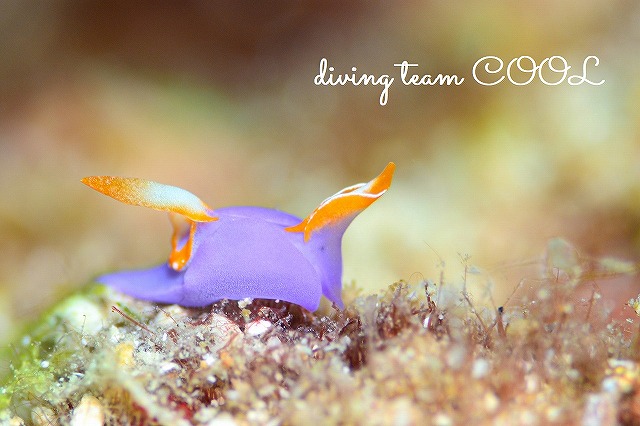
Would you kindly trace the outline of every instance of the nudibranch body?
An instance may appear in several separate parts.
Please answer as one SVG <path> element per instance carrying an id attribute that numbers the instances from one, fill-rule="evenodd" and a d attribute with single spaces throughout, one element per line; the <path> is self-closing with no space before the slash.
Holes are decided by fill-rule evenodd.
<path id="1" fill-rule="evenodd" d="M 281 211 L 259 207 L 227 207 L 213 210 L 197 197 L 186 190 L 141 179 L 98 176 L 84 178 L 82 182 L 96 190 L 123 202 L 169 212 L 174 230 L 172 240 L 172 251 L 168 262 L 149 269 L 119 272 L 102 276 L 98 281 L 139 299 L 191 307 L 205 306 L 222 299 L 262 298 L 283 300 L 298 304 L 311 311 L 317 309 L 322 295 L 342 308 L 341 292 L 342 284 L 342 236 L 353 219 L 383 194 L 390 186 L 395 167 L 394 163 L 389 163 L 381 174 L 366 184 L 353 185 L 324 200 L 305 220 Z M 186 235 L 181 235 L 179 217 L 183 217 L 190 226 Z"/>

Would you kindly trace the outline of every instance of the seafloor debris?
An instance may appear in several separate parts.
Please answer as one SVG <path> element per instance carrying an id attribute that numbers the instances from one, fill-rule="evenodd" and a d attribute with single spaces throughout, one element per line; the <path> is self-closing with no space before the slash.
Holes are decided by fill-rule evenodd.
<path id="1" fill-rule="evenodd" d="M 545 260 L 543 278 L 512 296 L 504 307 L 478 302 L 462 288 L 427 281 L 414 286 L 398 281 L 380 296 L 357 296 L 345 293 L 346 308 L 323 307 L 315 315 L 294 304 L 266 300 L 220 301 L 208 309 L 189 309 L 140 301 L 95 286 L 85 294 L 73 296 L 46 314 L 12 350 L 12 367 L 0 391 L 0 419 L 10 424 L 282 424 L 466 424 L 637 424 L 640 420 L 640 368 L 637 362 L 637 335 L 610 321 L 594 286 L 589 298 L 576 298 L 576 288 L 594 283 L 593 273 L 583 280 L 578 258 L 563 256 L 555 262 L 553 249 Z"/>

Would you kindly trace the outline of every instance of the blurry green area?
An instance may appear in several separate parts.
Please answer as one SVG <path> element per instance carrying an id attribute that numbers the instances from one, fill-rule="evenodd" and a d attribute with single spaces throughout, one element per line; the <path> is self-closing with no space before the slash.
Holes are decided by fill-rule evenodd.
<path id="1" fill-rule="evenodd" d="M 189 2 L 172 6 L 56 1 L 37 6 L 7 1 L 0 6 L 0 204 L 0 338 L 10 337 L 18 322 L 33 317 L 61 295 L 108 270 L 146 266 L 166 259 L 171 231 L 164 214 L 117 204 L 88 190 L 78 180 L 87 175 L 108 174 L 142 177 L 187 188 L 214 206 L 262 204 L 305 216 L 323 199 L 349 184 L 370 180 L 389 160 L 398 164 L 393 188 L 353 223 L 344 240 L 345 278 L 372 292 L 398 279 L 415 280 L 437 274 L 443 260 L 450 275 L 460 274 L 462 256 L 489 271 L 496 283 L 496 300 L 503 300 L 519 277 L 510 267 L 540 258 L 546 239 L 561 234 L 588 255 L 640 259 L 640 25 L 640 3 L 629 1 L 588 0 L 581 2 L 414 2 L 401 7 L 361 2 L 285 2 L 278 4 Z M 561 54 L 579 71 L 586 55 L 598 55 L 601 65 L 593 70 L 592 80 L 606 79 L 604 86 L 545 86 L 538 82 L 520 88 L 507 84 L 484 88 L 471 80 L 474 61 L 489 54 L 505 60 L 527 54 L 539 60 Z M 343 73 L 353 66 L 368 74 L 397 73 L 393 65 L 404 60 L 419 64 L 419 74 L 456 73 L 467 79 L 460 87 L 391 87 L 388 105 L 378 105 L 378 87 L 317 87 L 312 83 L 322 56 Z M 637 279 L 609 290 L 609 297 L 625 300 L 638 294 Z"/>

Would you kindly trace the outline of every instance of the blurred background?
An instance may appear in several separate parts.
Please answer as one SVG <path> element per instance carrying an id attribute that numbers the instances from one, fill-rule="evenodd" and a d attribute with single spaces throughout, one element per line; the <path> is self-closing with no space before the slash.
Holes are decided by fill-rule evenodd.
<path id="1" fill-rule="evenodd" d="M 391 160 L 398 166 L 392 189 L 354 222 L 344 238 L 345 278 L 371 293 L 401 278 L 413 283 L 438 277 L 443 267 L 447 280 L 459 281 L 465 258 L 485 271 L 499 305 L 523 274 L 514 266 L 536 264 L 550 236 L 565 236 L 586 256 L 613 256 L 636 261 L 640 255 L 640 2 L 616 0 L 487 2 L 353 2 L 327 1 L 270 3 L 187 1 L 174 3 L 54 1 L 36 3 L 5 1 L 0 4 L 0 289 L 0 341 L 11 337 L 19 323 L 32 319 L 65 294 L 90 283 L 95 276 L 106 271 L 147 266 L 167 259 L 171 226 L 163 213 L 125 206 L 91 191 L 78 181 L 84 176 L 107 174 L 142 177 L 187 188 L 215 207 L 234 205 L 262 205 L 305 216 L 322 200 L 345 186 L 371 179 Z M 525 54 L 538 60 L 561 54 L 579 74 L 585 57 L 596 54 L 601 64 L 588 72 L 593 81 L 607 80 L 602 86 L 545 86 L 537 80 L 526 86 L 503 84 L 486 88 L 471 80 L 474 61 L 489 54 L 506 61 Z M 357 67 L 360 73 L 396 75 L 386 106 L 379 106 L 380 87 L 325 87 L 312 84 L 323 56 L 341 73 Z M 404 60 L 419 64 L 418 74 L 458 74 L 466 79 L 462 86 L 401 87 L 394 64 Z M 626 300 L 640 292 L 637 276 L 608 285 L 610 297 Z"/>

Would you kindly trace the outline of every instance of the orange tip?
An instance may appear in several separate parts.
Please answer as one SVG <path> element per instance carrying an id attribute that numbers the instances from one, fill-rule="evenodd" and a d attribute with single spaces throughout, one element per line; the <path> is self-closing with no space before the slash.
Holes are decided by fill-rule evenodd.
<path id="1" fill-rule="evenodd" d="M 379 175 L 367 183 L 357 184 L 346 188 L 326 199 L 308 216 L 301 222 L 297 225 L 284 229 L 290 232 L 304 232 L 304 242 L 308 241 L 312 233 L 326 226 L 340 223 L 344 221 L 349 221 L 383 195 L 391 185 L 392 180 L 395 169 L 395 164 L 391 161 Z"/>
<path id="2" fill-rule="evenodd" d="M 211 216 L 211 209 L 201 200 L 196 196 L 188 191 L 177 187 L 137 178 L 126 178 L 111 176 L 89 176 L 80 181 L 95 190 L 127 204 L 141 206 L 163 211 L 178 213 L 193 221 L 200 222 L 208 222 L 217 220 L 216 216 Z"/>

